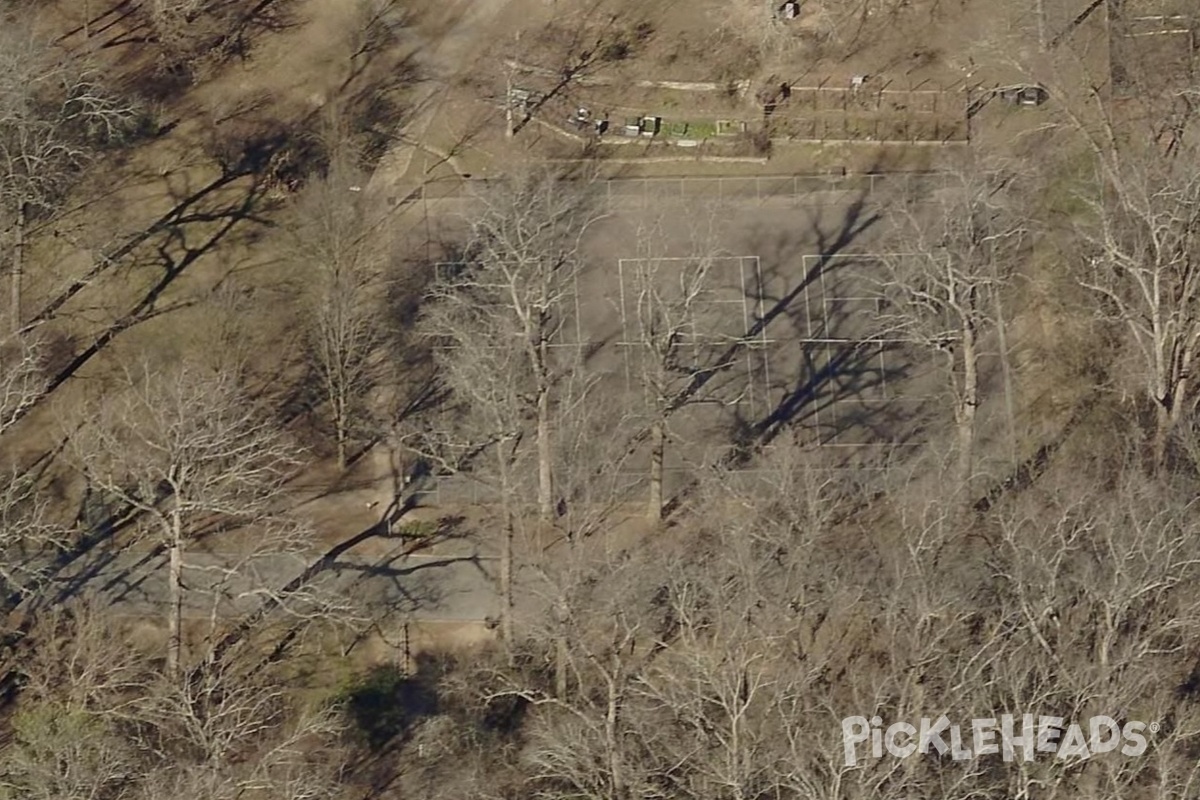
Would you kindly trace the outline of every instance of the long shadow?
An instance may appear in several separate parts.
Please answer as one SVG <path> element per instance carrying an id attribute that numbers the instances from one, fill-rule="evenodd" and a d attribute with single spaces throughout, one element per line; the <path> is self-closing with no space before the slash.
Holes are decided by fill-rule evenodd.
<path id="1" fill-rule="evenodd" d="M 834 415 L 833 423 L 815 437 L 823 444 L 853 430 L 885 441 L 909 422 L 908 413 L 890 402 L 882 388 L 909 376 L 911 366 L 903 361 L 888 365 L 889 346 L 873 340 L 863 330 L 850 303 L 834 303 L 832 309 L 822 291 L 840 272 L 862 262 L 846 254 L 846 249 L 881 218 L 879 213 L 868 208 L 866 196 L 860 196 L 848 209 L 834 236 L 826 236 L 820 225 L 813 225 L 820 254 L 796 281 L 784 280 L 785 292 L 772 297 L 767 290 L 772 278 L 786 278 L 794 268 L 794 255 L 775 242 L 776 258 L 767 260 L 763 284 L 750 300 L 766 307 L 760 318 L 751 326 L 745 341 L 786 319 L 791 339 L 775 336 L 777 352 L 799 347 L 794 377 L 768 411 L 757 419 L 736 419 L 734 444 L 718 462 L 724 469 L 746 465 L 760 449 L 797 424 Z M 687 403 L 716 374 L 701 373 L 677 400 L 679 407 Z M 669 502 L 667 514 L 678 508 L 699 483 L 692 481 Z M 815 326 L 807 307 L 810 291 L 816 291 L 822 310 Z M 770 248 L 759 246 L 754 249 L 766 255 Z M 854 407 L 850 413 L 843 412 L 846 406 Z"/>
<path id="2" fill-rule="evenodd" d="M 897 431 L 898 409 L 889 407 L 886 386 L 909 377 L 910 368 L 897 345 L 876 340 L 872 325 L 877 308 L 860 284 L 859 268 L 871 269 L 870 257 L 842 254 L 839 241 L 821 241 L 820 225 L 815 226 L 821 253 L 798 286 L 781 298 L 770 298 L 773 308 L 781 308 L 791 327 L 776 349 L 778 357 L 788 357 L 788 344 L 799 349 L 796 357 L 781 371 L 792 376 L 788 384 L 768 387 L 771 392 L 782 390 L 782 395 L 771 411 L 746 426 L 746 441 L 768 444 L 786 427 L 811 420 L 816 422 L 818 444 L 837 443 L 841 434 L 857 428 L 866 429 L 872 441 L 884 439 Z M 769 264 L 760 295 L 749 298 L 755 302 L 767 301 L 770 282 L 787 276 L 774 273 L 787 268 L 786 260 Z M 770 371 L 775 375 L 782 373 L 778 366 Z M 798 293 L 806 295 L 799 303 Z"/>
<path id="3" fill-rule="evenodd" d="M 379 11 L 373 12 L 362 33 L 364 41 L 349 57 L 350 69 L 339 87 L 339 92 L 346 93 L 357 79 L 367 74 L 381 56 L 389 52 L 389 48 L 398 42 L 390 24 L 379 15 L 388 13 L 392 9 L 385 8 Z M 388 65 L 393 74 L 392 81 L 412 85 L 419 79 L 420 73 L 418 66 L 421 55 L 436 45 L 433 41 L 406 52 L 400 61 Z M 405 18 L 394 27 L 408 26 L 416 20 L 411 11 L 404 9 Z"/>
<path id="4" fill-rule="evenodd" d="M 399 599 L 390 606 L 402 606 L 410 612 L 438 602 L 441 598 L 432 584 L 426 581 L 415 587 L 403 579 L 427 570 L 459 563 L 480 563 L 476 557 L 445 558 L 414 565 L 397 567 L 395 563 L 428 547 L 455 538 L 458 520 L 446 519 L 436 533 L 418 540 L 410 540 L 391 553 L 371 563 L 348 561 L 342 557 L 355 547 L 373 538 L 389 538 L 387 519 L 414 507 L 417 489 L 414 485 L 399 502 L 399 510 L 386 510 L 381 521 L 329 549 L 294 578 L 269 596 L 258 609 L 245 615 L 214 646 L 214 660 L 223 657 L 275 611 L 286 608 L 290 601 L 303 599 L 304 594 L 322 579 L 347 574 L 359 574 L 368 578 L 387 578 Z M 158 545 L 142 553 L 134 560 L 122 564 L 119 572 L 108 574 L 129 553 L 128 549 L 101 552 L 80 570 L 61 583 L 52 593 L 38 596 L 30 610 L 61 605 L 79 596 L 99 579 L 105 580 L 99 590 L 111 605 L 153 601 L 142 585 L 155 573 L 155 563 L 165 556 L 165 547 Z M 95 535 L 86 537 L 57 561 L 58 572 L 93 554 L 119 530 L 133 523 L 128 517 L 118 526 L 105 527 Z M 279 659 L 310 623 L 307 619 L 292 625 L 261 666 Z"/>
<path id="5" fill-rule="evenodd" d="M 116 558 L 116 553 L 100 550 L 104 545 L 112 542 L 116 536 L 136 524 L 140 515 L 130 506 L 123 504 L 109 506 L 98 513 L 90 512 L 89 497 L 85 496 L 69 529 L 84 532 L 71 542 L 58 547 L 51 553 L 38 553 L 36 579 L 29 584 L 9 592 L 0 601 L 0 613 L 11 614 L 21 609 L 25 612 L 33 612 L 46 605 L 53 606 L 79 594 L 91 580 Z M 19 479 L 37 480 L 48 475 L 51 467 L 67 446 L 69 437 L 64 437 L 52 448 L 43 453 L 19 475 Z M 80 571 L 65 578 L 61 577 L 64 572 L 82 563 Z"/>
<path id="6" fill-rule="evenodd" d="M 229 32 L 220 37 L 216 43 L 216 48 L 222 48 L 231 41 L 235 44 L 230 51 L 243 55 L 248 51 L 250 38 L 256 33 L 265 32 L 276 32 L 292 28 L 299 23 L 289 7 L 295 5 L 295 0 L 260 0 L 256 4 L 243 13 L 235 17 L 236 21 Z M 242 0 L 227 0 L 226 6 L 235 9 L 243 4 Z"/>
<path id="7" fill-rule="evenodd" d="M 372 563 L 342 561 L 333 563 L 327 572 L 335 576 L 355 576 L 356 581 L 386 581 L 378 585 L 382 593 L 377 607 L 385 613 L 413 613 L 434 608 L 451 596 L 451 592 L 429 580 L 410 581 L 415 576 L 420 577 L 422 572 L 458 565 L 473 565 L 481 577 L 491 580 L 478 556 L 445 557 L 397 567 L 397 562 L 402 562 L 411 554 L 402 552 L 379 559 Z M 382 592 L 384 585 L 388 589 L 387 593 Z"/>
<path id="8" fill-rule="evenodd" d="M 597 69 L 630 56 L 635 46 L 646 45 L 648 37 L 642 37 L 632 44 L 621 35 L 625 32 L 616 26 L 620 18 L 613 15 L 600 26 L 593 37 L 588 37 L 589 30 L 585 24 L 573 26 L 570 31 L 570 42 L 564 47 L 557 70 L 534 69 L 534 72 L 554 74 L 556 80 L 551 89 L 539 95 L 537 100 L 522 109 L 521 118 L 513 127 L 513 134 L 518 133 L 534 120 L 544 107 L 567 92 L 581 78 L 594 73 Z M 513 98 L 505 97 L 504 103 L 511 103 Z M 599 3 L 590 10 L 595 11 L 599 9 Z M 614 51 L 614 47 L 623 49 Z"/>
<path id="9" fill-rule="evenodd" d="M 402 546 L 398 551 L 377 561 L 374 567 L 369 566 L 365 569 L 384 569 L 380 566 L 417 553 L 422 549 L 435 543 L 454 539 L 458 535 L 457 530 L 462 520 L 457 518 L 443 520 L 437 532 L 427 539 Z M 344 553 L 347 548 L 339 545 L 286 587 L 289 592 L 295 593 L 314 583 L 324 575 L 362 566 L 338 562 L 338 556 L 329 557 L 335 550 Z M 264 669 L 283 658 L 292 644 L 296 642 L 309 625 L 309 621 L 301 621 L 294 624 L 279 640 L 268 655 L 259 662 L 253 672 Z M 411 611 L 426 605 L 431 605 L 439 599 L 432 589 L 424 594 L 418 593 L 411 588 L 397 585 L 401 597 L 408 605 L 406 610 Z M 354 538 L 355 544 L 362 541 L 364 534 L 381 535 L 389 526 L 389 513 L 385 512 L 383 522 Z M 231 641 L 228 636 L 219 643 L 220 653 L 214 648 L 214 659 L 228 652 L 227 642 Z M 374 618 L 377 624 L 379 618 L 398 610 L 398 606 L 393 606 Z M 243 637 L 253 626 L 244 630 L 239 629 Z M 264 607 L 258 611 L 272 611 Z M 392 570 L 398 574 L 404 572 Z"/>
<path id="10" fill-rule="evenodd" d="M 64 305 L 106 273 L 116 268 L 121 262 L 154 237 L 191 222 L 201 221 L 204 217 L 192 211 L 202 201 L 251 173 L 231 169 L 196 191 L 178 201 L 174 207 L 144 229 L 126 239 L 123 243 L 110 251 L 99 253 L 92 268 L 73 281 L 29 320 L 24 329 L 29 330 L 52 320 Z"/>
<path id="11" fill-rule="evenodd" d="M 855 200 L 847 210 L 837 234 L 831 241 L 827 241 L 819 226 L 816 227 L 820 257 L 790 291 L 773 301 L 771 306 L 750 326 L 742 340 L 732 344 L 720 360 L 722 364 L 728 363 L 753 339 L 763 333 L 772 322 L 789 313 L 796 301 L 801 298 L 811 285 L 832 269 L 834 259 L 880 219 L 880 214 L 867 210 L 867 198 L 863 196 Z M 718 374 L 718 370 L 705 370 L 698 373 L 671 403 L 671 408 L 676 409 L 687 402 Z"/>
<path id="12" fill-rule="evenodd" d="M 216 24 L 226 26 L 226 30 L 195 43 L 196 52 L 224 52 L 236 56 L 243 56 L 248 52 L 252 35 L 257 32 L 283 30 L 296 24 L 294 19 L 285 12 L 278 12 L 273 6 L 279 8 L 294 4 L 294 0 L 261 0 L 242 13 L 237 9 L 244 4 L 243 0 L 225 0 L 225 2 L 212 4 L 203 12 L 217 17 Z M 103 49 L 132 45 L 161 44 L 160 40 L 153 30 L 149 19 L 139 14 L 145 4 L 122 3 L 102 17 L 120 11 L 118 17 L 93 34 L 105 32 L 128 19 L 133 22 L 98 46 Z M 66 35 L 81 31 L 77 28 Z"/>
<path id="13" fill-rule="evenodd" d="M 211 251 L 219 244 L 242 222 L 255 219 L 253 212 L 261 197 L 262 187 L 256 187 L 243 198 L 238 207 L 210 214 L 198 214 L 188 222 L 208 222 L 224 218 L 217 231 L 204 239 L 199 246 L 189 246 L 181 241 L 185 253 L 178 260 L 168 251 L 168 242 L 162 243 L 157 249 L 162 261 L 162 274 L 133 307 L 93 339 L 91 343 L 71 359 L 48 383 L 45 393 L 54 391 L 123 332 L 152 318 L 191 305 L 190 301 L 177 302 L 161 309 L 157 304 L 164 292 L 197 260 Z M 179 228 L 170 230 L 170 239 L 181 239 Z"/>
<path id="14" fill-rule="evenodd" d="M 86 24 L 88 32 L 92 36 L 103 35 L 137 11 L 137 4 L 132 0 L 118 0 L 114 5 L 89 18 Z M 61 44 L 74 35 L 81 34 L 86 30 L 83 24 L 66 31 L 56 39 L 56 43 Z"/>
<path id="15" fill-rule="evenodd" d="M 820 419 L 823 412 L 835 412 L 848 401 L 877 399 L 873 397 L 864 397 L 891 381 L 905 378 L 907 370 L 904 365 L 886 369 L 876 363 L 878 350 L 873 350 L 868 343 L 848 342 L 830 353 L 825 345 L 805 345 L 804 368 L 792 387 L 768 414 L 750 426 L 751 439 L 763 445 L 769 444 L 780 432 L 797 423 Z M 865 427 L 880 431 L 890 427 L 873 418 L 889 413 L 886 408 L 870 409 L 864 405 L 862 409 L 848 418 L 838 417 L 828 431 L 818 431 L 819 442 L 823 444 L 833 441 L 852 426 Z M 826 360 L 822 363 L 813 357 L 813 349 L 825 350 Z"/>
<path id="16" fill-rule="evenodd" d="M 67 362 L 49 380 L 38 402 L 53 392 L 123 332 L 140 323 L 182 307 L 186 302 L 159 304 L 165 292 L 195 262 L 225 240 L 243 223 L 270 224 L 255 214 L 263 199 L 264 188 L 260 173 L 275 151 L 287 144 L 286 136 L 264 141 L 247 141 L 240 158 L 228 166 L 222 175 L 179 201 L 171 210 L 113 250 L 102 255 L 88 272 L 72 283 L 35 315 L 28 327 L 34 327 L 55 321 L 64 306 L 97 281 L 129 263 L 129 258 L 148 249 L 147 258 L 161 269 L 161 273 L 126 312 L 97 334 L 87 346 L 67 358 Z M 82 525 L 86 533 L 47 563 L 36 589 L 6 599 L 10 610 L 26 599 L 40 596 L 57 581 L 63 582 L 44 597 L 50 602 L 63 602 L 76 595 L 111 566 L 117 554 L 103 553 L 63 581 L 63 573 L 96 554 L 97 548 L 137 520 L 129 508 L 114 510 L 102 523 Z M 220 194 L 239 182 L 248 183 L 231 199 Z M 188 234 L 194 226 L 206 232 L 198 242 L 189 242 Z M 21 411 L 21 418 L 39 404 L 35 403 Z"/>
<path id="17" fill-rule="evenodd" d="M 387 509 L 380 522 L 333 546 L 306 568 L 297 576 L 268 597 L 258 609 L 244 617 L 215 644 L 212 653 L 212 660 L 222 659 L 272 613 L 284 607 L 289 599 L 297 596 L 324 574 L 338 566 L 340 558 L 351 549 L 371 539 L 386 535 L 387 517 L 396 511 Z M 452 539 L 456 526 L 453 520 L 441 524 L 438 531 L 403 548 L 401 555 L 413 554 L 438 542 Z M 404 496 L 397 498 L 396 504 L 400 514 L 415 507 L 418 484 L 406 488 Z"/>
<path id="18" fill-rule="evenodd" d="M 220 177 L 178 202 L 172 210 L 110 252 L 100 256 L 89 270 L 65 288 L 30 320 L 25 329 L 30 330 L 54 321 L 64 306 L 99 279 L 110 274 L 147 246 L 154 248 L 147 260 L 158 265 L 162 272 L 133 305 L 93 338 L 89 344 L 68 357 L 65 364 L 52 376 L 36 401 L 20 411 L 17 420 L 24 417 L 124 331 L 150 319 L 190 305 L 192 301 L 179 301 L 163 306 L 159 303 L 165 293 L 192 264 L 209 253 L 244 223 L 271 224 L 256 213 L 263 201 L 266 189 L 261 171 L 274 152 L 287 145 L 287 136 L 247 143 L 240 159 Z M 206 207 L 200 202 L 241 181 L 250 183 L 232 199 L 218 200 L 218 204 Z M 199 243 L 189 244 L 187 233 L 192 226 L 203 227 L 217 224 L 217 229 L 204 235 Z"/>
<path id="19" fill-rule="evenodd" d="M 988 489 L 983 494 L 972 506 L 975 512 L 982 515 L 987 513 L 1006 496 L 1019 493 L 1032 487 L 1049 466 L 1051 459 L 1069 439 L 1074 432 L 1086 419 L 1098 403 L 1094 396 L 1080 404 L 1055 438 L 1039 447 L 1033 455 L 1016 465 L 1012 471 Z"/>
<path id="20" fill-rule="evenodd" d="M 1049 43 L 1049 47 L 1052 49 L 1057 47 L 1079 27 L 1084 24 L 1089 17 L 1100 7 L 1110 0 L 1092 0 L 1092 2 L 1073 19 L 1064 30 L 1054 36 Z M 1119 9 L 1121 3 L 1116 3 L 1115 6 Z"/>

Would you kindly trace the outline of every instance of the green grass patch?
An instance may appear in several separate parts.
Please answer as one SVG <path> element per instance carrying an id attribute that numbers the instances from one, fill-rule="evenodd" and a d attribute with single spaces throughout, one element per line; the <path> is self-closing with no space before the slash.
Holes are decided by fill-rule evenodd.
<path id="1" fill-rule="evenodd" d="M 717 135 L 717 129 L 715 123 L 707 121 L 676 121 L 664 123 L 664 128 L 667 135 L 673 138 L 698 139 L 706 139 Z"/>
<path id="2" fill-rule="evenodd" d="M 413 520 L 397 526 L 396 531 L 397 535 L 404 538 L 422 539 L 431 537 L 439 531 L 440 525 L 437 521 L 431 520 Z"/>

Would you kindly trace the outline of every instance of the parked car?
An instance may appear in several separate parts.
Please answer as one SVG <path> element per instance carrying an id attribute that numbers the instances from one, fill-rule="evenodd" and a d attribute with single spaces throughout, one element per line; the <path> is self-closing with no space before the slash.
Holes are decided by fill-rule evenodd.
<path id="1" fill-rule="evenodd" d="M 1004 87 L 996 90 L 1000 98 L 1013 105 L 1034 107 L 1042 105 L 1050 98 L 1046 89 L 1039 85 L 1013 85 L 1015 86 Z"/>

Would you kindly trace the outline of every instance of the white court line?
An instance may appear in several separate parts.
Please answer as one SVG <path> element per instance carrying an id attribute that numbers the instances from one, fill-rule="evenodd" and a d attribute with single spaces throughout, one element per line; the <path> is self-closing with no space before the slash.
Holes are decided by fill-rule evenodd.
<path id="1" fill-rule="evenodd" d="M 763 330 L 761 340 L 750 347 L 751 339 L 745 335 L 749 323 L 746 297 L 745 262 L 752 258 L 757 265 L 759 257 L 755 255 L 747 256 L 713 257 L 709 274 L 724 274 L 736 265 L 741 282 L 741 296 L 730 299 L 711 299 L 705 296 L 701 301 L 704 307 L 716 309 L 741 306 L 743 331 L 739 334 L 702 334 L 696 329 L 695 318 L 689 321 L 693 332 L 680 346 L 692 349 L 692 368 L 701 369 L 699 359 L 703 347 L 724 346 L 743 346 L 752 349 L 771 343 Z M 662 256 L 649 258 L 618 258 L 619 293 L 622 316 L 622 331 L 626 334 L 621 341 L 615 343 L 622 348 L 641 347 L 644 343 L 628 341 L 628 334 L 631 333 L 626 305 L 625 263 L 635 264 L 649 261 L 656 264 L 694 263 L 698 260 L 693 257 Z M 755 385 L 750 353 L 747 353 L 747 389 L 750 395 L 752 410 Z M 628 365 L 630 361 L 629 349 L 625 349 L 627 391 L 633 390 L 633 380 Z M 718 297 L 727 294 L 727 290 L 706 286 L 701 293 Z"/>
<path id="2" fill-rule="evenodd" d="M 814 405 L 809 424 L 815 432 L 815 446 L 860 449 L 866 447 L 919 447 L 922 443 L 870 442 L 838 442 L 839 408 L 882 406 L 891 404 L 916 405 L 927 403 L 932 397 L 911 395 L 892 397 L 888 394 L 887 374 L 890 361 L 886 346 L 910 344 L 912 339 L 886 336 L 862 338 L 829 336 L 831 311 L 841 305 L 878 302 L 878 296 L 867 294 L 851 294 L 835 297 L 828 294 L 831 283 L 826 276 L 838 262 L 860 262 L 866 269 L 845 275 L 852 283 L 870 279 L 869 268 L 889 258 L 899 257 L 906 254 L 847 253 L 834 255 L 807 254 L 800 257 L 806 276 L 819 264 L 823 266 L 815 280 L 808 280 L 804 286 L 805 316 L 810 336 L 783 340 L 770 339 L 766 324 L 755 336 L 699 337 L 685 344 L 698 356 L 703 346 L 739 345 L 747 348 L 745 392 L 735 403 L 748 402 L 753 414 L 759 414 L 757 406 L 770 398 L 770 347 L 783 341 L 805 345 L 814 345 L 822 350 L 827 361 L 835 357 L 836 351 L 847 346 L 876 348 L 879 354 L 870 356 L 880 371 L 880 383 L 867 398 L 851 396 Z M 706 300 L 706 306 L 718 307 L 741 303 L 743 332 L 748 331 L 767 315 L 760 256 L 744 255 L 715 259 L 714 266 L 737 265 L 741 286 L 741 297 L 736 300 Z M 638 259 L 618 259 L 622 313 L 622 329 L 628 331 L 629 322 L 625 306 L 624 263 L 642 261 Z M 877 308 L 850 308 L 846 315 L 853 317 L 879 313 Z M 755 375 L 755 355 L 749 351 L 763 349 L 761 376 Z M 688 262 L 696 259 L 682 257 L 662 257 L 653 259 L 658 262 Z M 756 319 L 747 291 L 756 285 Z M 619 348 L 638 347 L 642 343 L 623 340 L 615 343 Z M 814 310 L 818 290 L 821 308 Z M 631 387 L 632 376 L 627 373 L 627 386 Z M 708 288 L 707 293 L 716 294 L 718 290 Z M 752 262 L 753 274 L 747 275 Z M 624 359 L 630 363 L 627 350 Z"/>

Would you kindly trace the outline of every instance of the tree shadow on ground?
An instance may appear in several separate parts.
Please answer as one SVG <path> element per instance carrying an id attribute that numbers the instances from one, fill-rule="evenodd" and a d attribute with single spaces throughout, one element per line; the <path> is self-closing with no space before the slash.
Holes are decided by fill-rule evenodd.
<path id="1" fill-rule="evenodd" d="M 718 362 L 720 369 L 699 373 L 675 400 L 675 409 L 687 404 L 753 344 L 769 351 L 764 359 L 785 359 L 784 380 L 772 379 L 768 409 L 754 418 L 735 408 L 733 444 L 718 461 L 725 469 L 744 465 L 782 433 L 805 423 L 814 428 L 814 443 L 830 442 L 855 428 L 886 440 L 891 432 L 906 430 L 906 412 L 887 402 L 881 391 L 888 383 L 902 381 L 911 366 L 902 358 L 889 365 L 885 356 L 893 347 L 864 335 L 859 307 L 824 295 L 825 288 L 867 261 L 849 250 L 882 216 L 872 204 L 868 189 L 863 189 L 842 213 L 831 232 L 819 214 L 809 220 L 809 245 L 789 231 L 753 236 L 749 252 L 758 252 L 762 280 L 746 287 L 747 300 L 759 310 L 746 332 Z M 669 502 L 667 512 L 674 510 L 698 485 L 692 480 Z M 820 314 L 812 314 L 811 304 L 819 303 Z M 840 414 L 837 409 L 848 406 L 854 410 Z M 781 374 L 778 363 L 769 372 Z"/>
<path id="2" fill-rule="evenodd" d="M 416 657 L 415 672 L 410 675 L 402 666 L 394 664 L 382 664 L 372 668 L 339 693 L 338 701 L 342 703 L 353 737 L 360 739 L 372 753 L 377 753 L 398 738 L 404 738 L 421 719 L 439 714 L 439 698 L 437 684 L 441 675 L 436 660 L 425 654 Z"/>

